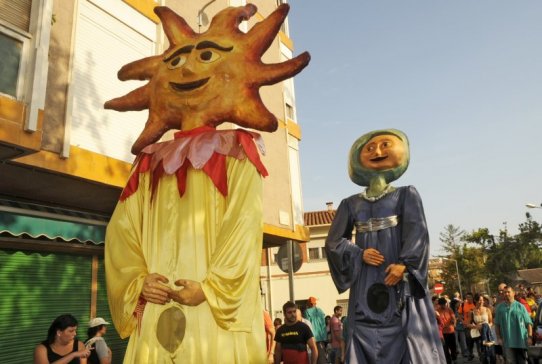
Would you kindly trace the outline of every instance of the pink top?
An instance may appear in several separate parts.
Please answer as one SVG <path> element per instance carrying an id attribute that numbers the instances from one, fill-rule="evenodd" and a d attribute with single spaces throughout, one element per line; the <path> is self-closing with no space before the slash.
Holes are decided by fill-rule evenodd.
<path id="1" fill-rule="evenodd" d="M 333 316 L 330 321 L 331 335 L 331 344 L 333 348 L 340 348 L 340 343 L 342 340 L 342 333 L 343 325 L 339 318 L 335 316 Z"/>

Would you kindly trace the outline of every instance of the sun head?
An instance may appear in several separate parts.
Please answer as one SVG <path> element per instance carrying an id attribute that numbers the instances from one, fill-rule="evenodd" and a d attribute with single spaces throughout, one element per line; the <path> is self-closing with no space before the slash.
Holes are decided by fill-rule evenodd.
<path id="1" fill-rule="evenodd" d="M 239 24 L 254 15 L 257 9 L 253 4 L 240 7 L 229 7 L 219 12 L 213 19 L 207 31 L 201 34 L 195 33 L 182 18 L 167 7 L 156 7 L 155 12 L 161 20 L 170 45 L 163 54 L 138 60 L 122 67 L 118 74 L 120 80 L 148 80 L 147 84 L 123 96 L 106 102 L 105 108 L 123 111 L 149 109 L 149 116 L 144 130 L 132 147 L 132 153 L 137 154 L 146 146 L 158 140 L 167 130 L 174 129 L 186 130 L 205 125 L 216 126 L 227 121 L 244 127 L 271 132 L 277 130 L 278 120 L 263 104 L 258 90 L 261 86 L 274 84 L 297 74 L 308 64 L 310 57 L 307 52 L 285 62 L 274 64 L 262 64 L 261 57 L 271 44 L 290 9 L 286 4 L 279 6 L 272 14 L 245 33 L 239 29 Z"/>

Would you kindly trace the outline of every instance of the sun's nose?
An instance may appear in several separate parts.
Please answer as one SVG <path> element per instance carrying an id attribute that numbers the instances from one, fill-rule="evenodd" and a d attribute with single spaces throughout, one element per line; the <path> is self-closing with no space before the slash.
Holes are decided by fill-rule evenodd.
<path id="1" fill-rule="evenodd" d="M 188 62 L 182 67 L 181 72 L 182 76 L 185 77 L 193 76 L 195 73 L 193 69 L 193 66 L 191 62 Z"/>

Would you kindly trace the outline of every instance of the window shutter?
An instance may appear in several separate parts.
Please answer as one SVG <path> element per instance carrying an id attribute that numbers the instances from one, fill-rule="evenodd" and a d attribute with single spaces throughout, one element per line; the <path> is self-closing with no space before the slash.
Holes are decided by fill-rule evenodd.
<path id="1" fill-rule="evenodd" d="M 5 21 L 14 26 L 27 32 L 29 31 L 31 8 L 32 0 L 1 0 L 0 3 L 1 8 L 0 15 L 0 20 Z"/>

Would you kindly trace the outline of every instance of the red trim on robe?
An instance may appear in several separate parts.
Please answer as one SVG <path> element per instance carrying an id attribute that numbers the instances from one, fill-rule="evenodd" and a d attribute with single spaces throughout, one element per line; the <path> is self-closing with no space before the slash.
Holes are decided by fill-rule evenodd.
<path id="1" fill-rule="evenodd" d="M 136 307 L 133 313 L 133 314 L 137 321 L 138 334 L 140 334 L 140 333 L 142 318 L 147 301 L 141 296 L 140 296 L 137 303 Z"/>
<path id="2" fill-rule="evenodd" d="M 190 150 L 198 147 L 196 137 L 205 133 L 220 133 L 225 136 L 235 136 L 238 145 L 231 145 L 230 150 L 217 152 L 218 146 L 211 143 L 211 146 L 215 148 L 201 169 L 205 173 L 209 176 L 218 190 L 223 196 L 227 196 L 228 192 L 226 162 L 226 156 L 231 156 L 240 160 L 246 157 L 256 168 L 262 177 L 266 177 L 268 173 L 260 158 L 258 150 L 254 140 L 255 137 L 260 138 L 258 134 L 239 129 L 218 131 L 208 125 L 194 129 L 175 133 L 175 139 L 192 139 L 187 143 L 179 144 L 180 151 L 185 157 L 173 173 L 167 173 L 164 169 L 163 159 L 170 157 L 159 153 L 172 145 L 175 146 L 174 141 L 154 144 L 151 152 L 146 152 L 147 147 L 138 155 L 134 163 L 134 169 L 120 197 L 120 201 L 123 201 L 136 192 L 139 186 L 139 175 L 151 171 L 151 196 L 154 197 L 158 187 L 159 180 L 165 175 L 176 175 L 180 198 L 185 194 L 186 187 L 187 168 L 194 168 L 189 158 Z M 158 160 L 152 160 L 155 158 L 163 158 Z M 242 150 L 239 154 L 239 145 Z M 179 157 L 176 155 L 170 158 Z"/>

